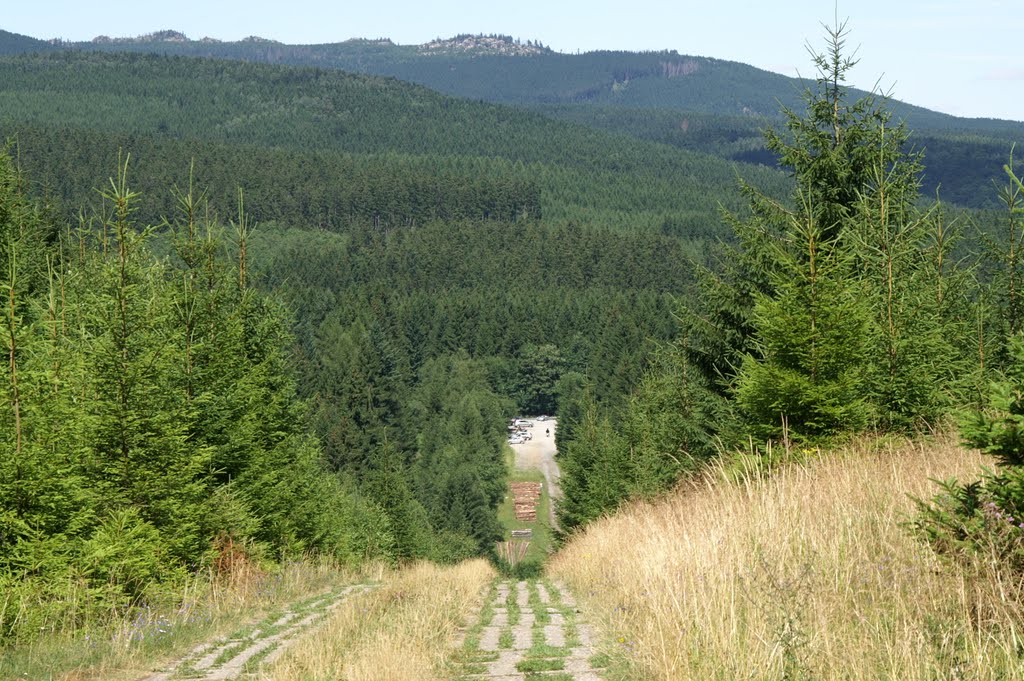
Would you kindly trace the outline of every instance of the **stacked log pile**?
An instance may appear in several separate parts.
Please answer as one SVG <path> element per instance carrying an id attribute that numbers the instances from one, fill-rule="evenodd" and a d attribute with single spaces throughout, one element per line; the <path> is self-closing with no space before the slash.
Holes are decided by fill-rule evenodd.
<path id="1" fill-rule="evenodd" d="M 541 492 L 541 483 L 537 482 L 517 482 L 509 484 L 512 492 L 516 520 L 520 521 L 535 522 L 537 518 L 537 512 L 536 508 L 540 498 Z"/>

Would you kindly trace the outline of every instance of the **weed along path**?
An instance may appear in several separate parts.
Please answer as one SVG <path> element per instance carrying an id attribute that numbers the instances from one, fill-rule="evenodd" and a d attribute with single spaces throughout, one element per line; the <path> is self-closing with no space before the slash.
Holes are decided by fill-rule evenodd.
<path id="1" fill-rule="evenodd" d="M 285 610 L 272 613 L 260 621 L 248 624 L 226 637 L 202 644 L 174 663 L 166 670 L 143 677 L 140 681 L 174 681 L 188 679 L 192 681 L 222 681 L 254 677 L 261 665 L 272 663 L 299 636 L 306 633 L 349 597 L 375 587 L 368 584 L 358 584 L 316 595 L 294 603 Z"/>
<path id="2" fill-rule="evenodd" d="M 594 654 L 594 634 L 589 625 L 580 619 L 574 599 L 562 585 L 545 579 L 525 581 L 500 581 L 495 583 L 475 625 L 468 633 L 456 659 L 455 678 L 459 681 L 528 681 L 532 679 L 546 679 L 550 681 L 600 681 L 597 671 L 603 666 L 601 656 Z"/>

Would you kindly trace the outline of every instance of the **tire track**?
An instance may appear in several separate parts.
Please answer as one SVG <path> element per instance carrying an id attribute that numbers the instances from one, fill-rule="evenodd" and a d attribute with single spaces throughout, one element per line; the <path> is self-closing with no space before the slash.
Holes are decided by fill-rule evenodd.
<path id="1" fill-rule="evenodd" d="M 173 681 L 179 679 L 194 681 L 227 681 L 247 676 L 260 665 L 272 662 L 293 642 L 351 596 L 372 589 L 375 585 L 359 584 L 323 594 L 293 604 L 285 613 L 272 615 L 251 626 L 240 629 L 230 636 L 201 644 L 176 661 L 166 670 L 144 677 L 139 681 Z"/>

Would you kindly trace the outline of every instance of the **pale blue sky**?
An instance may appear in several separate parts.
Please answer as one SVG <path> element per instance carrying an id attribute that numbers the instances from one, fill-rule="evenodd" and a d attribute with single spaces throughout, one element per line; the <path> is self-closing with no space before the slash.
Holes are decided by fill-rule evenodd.
<path id="1" fill-rule="evenodd" d="M 173 0 L 166 2 L 132 0 L 11 2 L 0 14 L 0 28 L 40 38 L 91 39 L 97 35 L 130 36 L 165 29 L 179 30 L 194 38 L 208 36 L 231 41 L 253 34 L 290 43 L 336 42 L 355 37 L 388 37 L 403 45 L 461 33 L 500 33 L 538 41 L 564 53 L 600 49 L 653 50 L 674 49 L 681 53 L 734 60 L 791 75 L 814 75 L 804 45 L 822 46 L 821 22 L 834 23 L 836 7 L 834 0 L 788 0 L 784 2 L 717 2 L 713 0 L 483 0 L 472 2 L 461 0 L 291 0 L 287 2 Z M 899 99 L 956 115 L 1024 119 L 1024 6 L 1016 0 L 862 0 L 838 4 L 839 19 L 849 19 L 849 47 L 858 49 L 861 62 L 852 74 L 853 85 L 870 90 L 877 82 Z"/>

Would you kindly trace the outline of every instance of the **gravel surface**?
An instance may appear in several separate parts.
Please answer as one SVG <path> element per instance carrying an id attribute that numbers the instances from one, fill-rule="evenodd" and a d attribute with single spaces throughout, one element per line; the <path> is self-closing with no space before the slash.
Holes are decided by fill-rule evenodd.
<path id="1" fill-rule="evenodd" d="M 527 428 L 533 438 L 521 444 L 511 445 L 515 453 L 515 467 L 521 470 L 541 470 L 546 481 L 550 499 L 549 510 L 551 528 L 558 530 L 555 507 L 561 496 L 560 483 L 560 472 L 555 457 L 556 453 L 555 436 L 557 425 L 557 419 L 549 419 L 543 422 L 531 419 L 533 425 Z"/>

